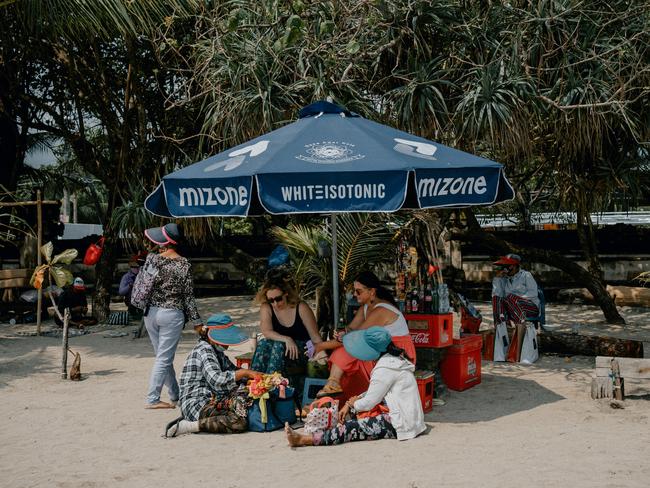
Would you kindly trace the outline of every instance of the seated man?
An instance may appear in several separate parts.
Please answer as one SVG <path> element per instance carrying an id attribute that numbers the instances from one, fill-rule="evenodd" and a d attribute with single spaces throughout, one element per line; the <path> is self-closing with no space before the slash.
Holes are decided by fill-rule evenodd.
<path id="1" fill-rule="evenodd" d="M 536 317 L 539 313 L 539 301 L 537 284 L 531 273 L 520 268 L 521 258 L 518 254 L 508 254 L 493 263 L 495 267 L 495 276 L 493 280 L 492 301 L 494 321 L 495 325 L 504 321 L 511 321 L 515 323 L 524 323 L 527 317 Z"/>
<path id="2" fill-rule="evenodd" d="M 70 308 L 70 317 L 69 326 L 74 327 L 83 327 L 97 324 L 97 319 L 93 317 L 87 317 L 88 307 L 85 291 L 85 285 L 82 278 L 76 277 L 73 282 L 72 286 L 66 288 L 59 296 L 56 301 L 57 308 L 63 317 L 66 308 Z M 63 322 L 56 313 L 53 318 L 58 326 L 63 326 Z"/>
<path id="3" fill-rule="evenodd" d="M 199 335 L 199 341 L 190 353 L 184 365 L 180 380 L 180 400 L 182 416 L 167 425 L 164 436 L 170 437 L 199 432 L 224 433 L 237 433 L 246 431 L 248 425 L 247 410 L 251 403 L 246 386 L 246 381 L 262 374 L 249 369 L 237 369 L 224 352 L 229 346 L 241 344 L 249 339 L 224 313 L 219 315 L 224 319 L 218 321 L 227 324 L 214 326 L 199 325 L 194 328 Z"/>

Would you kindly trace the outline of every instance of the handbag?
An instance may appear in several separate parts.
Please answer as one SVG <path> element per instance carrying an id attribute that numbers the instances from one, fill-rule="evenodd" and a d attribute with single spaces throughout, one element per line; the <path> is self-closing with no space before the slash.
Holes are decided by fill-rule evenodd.
<path id="1" fill-rule="evenodd" d="M 131 304 L 135 307 L 144 310 L 147 308 L 149 299 L 158 273 L 158 270 L 153 263 L 150 257 L 147 257 L 147 259 L 135 278 L 131 294 Z"/>
<path id="2" fill-rule="evenodd" d="M 85 265 L 94 265 L 98 262 L 101 257 L 103 250 L 105 239 L 106 238 L 102 237 L 96 242 L 89 245 L 84 256 L 83 263 Z"/>
<path id="3" fill-rule="evenodd" d="M 333 428 L 338 422 L 338 415 L 339 411 L 338 406 L 338 401 L 330 397 L 323 397 L 312 402 L 309 412 L 306 417 L 304 424 L 304 433 L 314 433 L 319 432 Z M 324 405 L 329 404 L 329 406 Z"/>
<path id="4" fill-rule="evenodd" d="M 296 422 L 295 405 L 295 389 L 291 387 L 285 387 L 283 398 L 279 388 L 276 388 L 268 393 L 263 397 L 255 400 L 248 411 L 248 427 L 250 431 L 259 432 L 269 432 L 278 430 L 284 427 L 285 422 L 292 424 Z"/>

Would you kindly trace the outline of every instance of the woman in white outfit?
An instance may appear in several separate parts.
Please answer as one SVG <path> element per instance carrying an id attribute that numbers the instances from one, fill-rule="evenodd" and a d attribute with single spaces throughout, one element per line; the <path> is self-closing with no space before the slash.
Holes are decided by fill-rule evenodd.
<path id="1" fill-rule="evenodd" d="M 289 444 L 293 447 L 319 445 L 334 445 L 346 442 L 390 438 L 401 440 L 412 439 L 426 430 L 426 426 L 417 384 L 414 374 L 415 365 L 406 358 L 403 350 L 395 346 L 389 333 L 385 327 L 375 326 L 367 329 L 350 332 L 343 337 L 345 349 L 354 357 L 363 361 L 377 361 L 372 371 L 368 390 L 361 395 L 349 399 L 340 411 L 339 424 L 332 429 L 308 435 L 298 434 L 285 423 L 285 430 Z M 349 413 L 361 416 L 365 411 L 366 415 L 362 418 L 344 420 Z M 385 401 L 385 406 L 379 407 Z"/>

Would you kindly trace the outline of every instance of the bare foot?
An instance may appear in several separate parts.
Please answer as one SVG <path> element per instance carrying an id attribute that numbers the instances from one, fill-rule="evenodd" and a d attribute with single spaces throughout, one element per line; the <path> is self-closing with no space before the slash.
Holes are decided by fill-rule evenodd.
<path id="1" fill-rule="evenodd" d="M 298 447 L 306 445 L 303 441 L 303 437 L 307 437 L 297 433 L 289 426 L 288 422 L 285 422 L 285 432 L 287 436 L 288 444 L 289 442 L 290 447 Z"/>
<path id="2" fill-rule="evenodd" d="M 145 409 L 171 409 L 175 408 L 175 405 L 166 402 L 160 401 L 158 402 L 153 404 L 149 404 L 145 405 Z"/>

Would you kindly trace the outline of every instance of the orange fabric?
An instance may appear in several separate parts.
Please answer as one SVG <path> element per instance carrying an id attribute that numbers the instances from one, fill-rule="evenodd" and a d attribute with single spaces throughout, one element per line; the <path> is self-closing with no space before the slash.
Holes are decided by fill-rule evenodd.
<path id="1" fill-rule="evenodd" d="M 373 417 L 383 414 L 389 413 L 388 407 L 382 404 L 378 404 L 370 410 L 365 412 L 359 412 L 356 417 L 359 419 Z"/>
<path id="2" fill-rule="evenodd" d="M 340 399 L 344 402 L 347 398 L 357 395 L 366 391 L 369 385 L 370 379 L 370 374 L 375 364 L 375 361 L 362 361 L 353 357 L 342 347 L 335 350 L 330 357 L 330 363 L 336 365 L 343 370 L 344 374 L 341 383 L 341 387 L 344 391 L 343 395 Z M 394 345 L 405 350 L 408 357 L 415 363 L 416 357 L 416 352 L 415 347 L 410 335 L 392 337 L 392 341 Z"/>
<path id="3" fill-rule="evenodd" d="M 415 364 L 416 362 L 416 351 L 415 346 L 410 335 L 411 334 L 403 336 L 393 336 L 392 341 L 394 345 L 404 350 L 409 359 Z"/>

